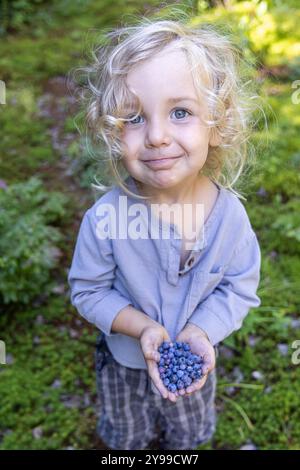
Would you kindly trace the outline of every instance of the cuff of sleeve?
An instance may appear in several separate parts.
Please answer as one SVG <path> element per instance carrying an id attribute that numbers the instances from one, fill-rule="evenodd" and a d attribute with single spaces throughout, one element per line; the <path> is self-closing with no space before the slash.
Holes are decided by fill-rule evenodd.
<path id="1" fill-rule="evenodd" d="M 210 342 L 213 346 L 220 342 L 229 335 L 228 329 L 215 313 L 207 308 L 208 307 L 203 308 L 199 307 L 191 316 L 188 321 L 188 323 L 192 323 L 202 329 L 207 335 Z"/>
<path id="2" fill-rule="evenodd" d="M 97 306 L 97 313 L 94 322 L 96 326 L 108 336 L 112 336 L 118 334 L 118 333 L 111 331 L 112 324 L 114 320 L 120 311 L 128 305 L 132 305 L 130 301 L 115 291 L 113 289 L 109 294 L 105 296 Z"/>

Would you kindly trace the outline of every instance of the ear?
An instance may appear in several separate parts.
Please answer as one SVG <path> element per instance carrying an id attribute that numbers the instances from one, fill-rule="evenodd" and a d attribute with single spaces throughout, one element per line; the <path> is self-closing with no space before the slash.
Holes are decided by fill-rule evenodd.
<path id="1" fill-rule="evenodd" d="M 213 147 L 219 146 L 220 145 L 222 140 L 221 137 L 218 132 L 216 128 L 211 128 L 210 131 L 210 136 L 209 145 Z"/>

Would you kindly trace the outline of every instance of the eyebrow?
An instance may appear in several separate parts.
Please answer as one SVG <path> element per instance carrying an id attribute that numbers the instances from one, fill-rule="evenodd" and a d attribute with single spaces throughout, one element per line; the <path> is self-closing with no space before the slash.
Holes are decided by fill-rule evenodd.
<path id="1" fill-rule="evenodd" d="M 175 98 L 170 98 L 166 101 L 169 103 L 175 103 L 181 101 L 193 101 L 197 103 L 198 105 L 198 101 L 196 99 L 189 97 L 173 97 Z"/>

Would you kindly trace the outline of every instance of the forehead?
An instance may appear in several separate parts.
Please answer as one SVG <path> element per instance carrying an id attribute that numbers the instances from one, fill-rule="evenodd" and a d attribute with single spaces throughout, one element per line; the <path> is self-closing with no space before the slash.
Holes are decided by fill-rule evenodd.
<path id="1" fill-rule="evenodd" d="M 131 89 L 141 98 L 151 97 L 162 98 L 166 98 L 170 99 L 179 96 L 188 96 L 196 99 L 197 97 L 189 64 L 184 51 L 180 50 L 173 50 L 169 48 L 165 48 L 154 56 L 135 66 L 128 74 L 126 80 L 127 86 Z"/>

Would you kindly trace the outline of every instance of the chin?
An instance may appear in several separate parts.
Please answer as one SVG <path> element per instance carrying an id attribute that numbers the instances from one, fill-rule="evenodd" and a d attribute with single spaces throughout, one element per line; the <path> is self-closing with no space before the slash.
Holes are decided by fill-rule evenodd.
<path id="1" fill-rule="evenodd" d="M 179 183 L 180 183 L 180 179 L 170 175 L 165 174 L 167 175 L 160 175 L 156 178 L 155 179 L 155 187 L 160 188 L 164 188 L 164 189 L 173 187 L 174 186 Z"/>

